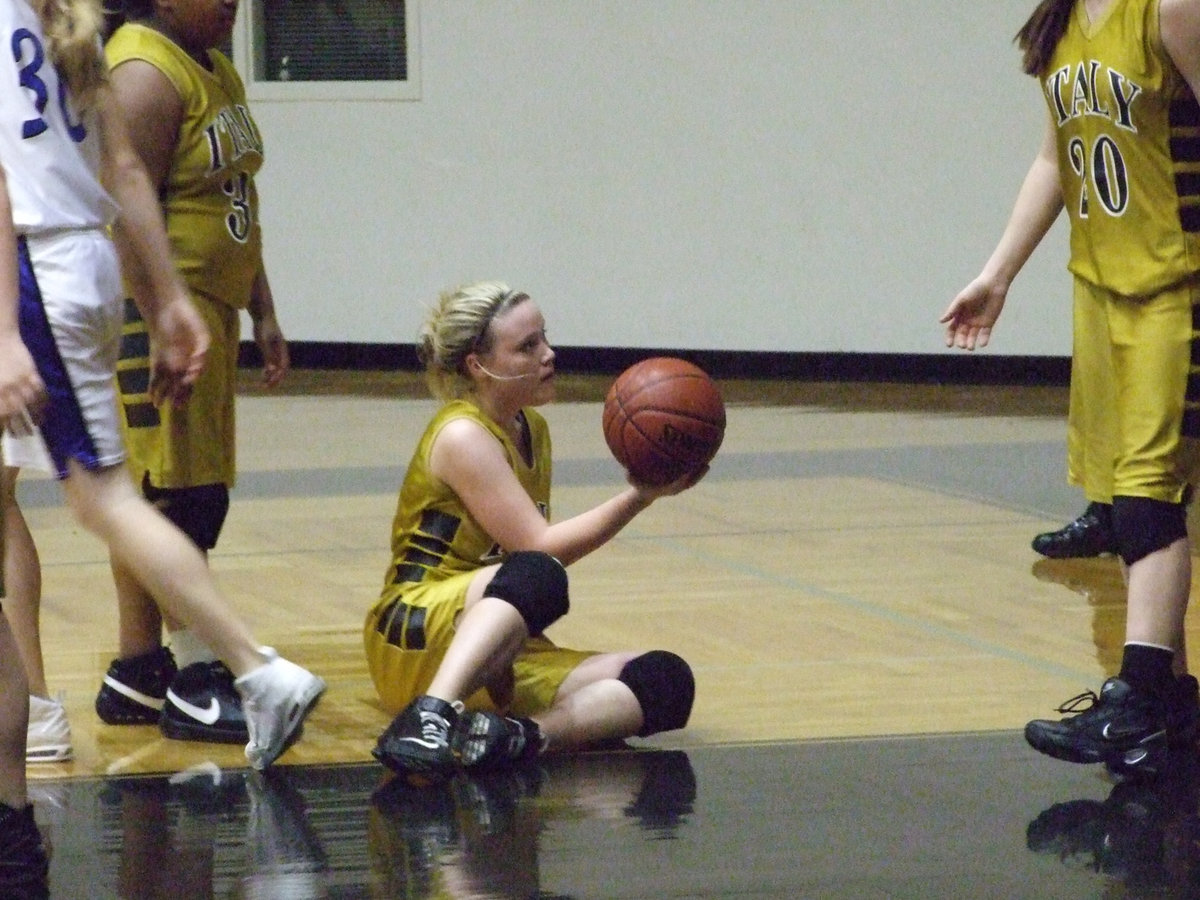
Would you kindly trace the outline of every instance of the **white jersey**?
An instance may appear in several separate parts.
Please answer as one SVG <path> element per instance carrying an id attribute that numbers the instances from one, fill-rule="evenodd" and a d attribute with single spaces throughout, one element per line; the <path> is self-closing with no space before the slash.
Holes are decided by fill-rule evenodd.
<path id="1" fill-rule="evenodd" d="M 72 108 L 64 86 L 50 61 L 38 16 L 25 0 L 0 0 L 0 156 L 12 205 L 14 226 L 18 234 L 34 234 L 52 230 L 106 227 L 115 218 L 117 206 L 98 181 L 100 147 L 95 113 L 82 117 Z"/>

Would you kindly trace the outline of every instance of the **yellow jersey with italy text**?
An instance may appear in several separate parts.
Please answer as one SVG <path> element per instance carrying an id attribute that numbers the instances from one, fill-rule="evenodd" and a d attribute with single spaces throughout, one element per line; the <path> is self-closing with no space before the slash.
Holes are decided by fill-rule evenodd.
<path id="1" fill-rule="evenodd" d="M 481 425 L 501 443 L 511 466 L 522 486 L 547 519 L 550 511 L 551 449 L 549 430 L 544 418 L 533 409 L 522 410 L 529 442 L 529 461 L 501 428 L 468 399 L 449 401 L 435 414 L 419 442 L 408 468 L 400 492 L 393 525 L 392 548 L 393 559 L 385 579 L 385 586 L 441 579 L 454 574 L 472 571 L 501 560 L 504 552 L 471 516 L 455 492 L 430 472 L 429 455 L 434 440 L 447 423 L 465 417 Z"/>
<path id="2" fill-rule="evenodd" d="M 263 142 L 247 106 L 244 85 L 229 59 L 217 50 L 208 50 L 211 72 L 161 33 L 134 22 L 119 27 L 105 47 L 111 69 L 131 60 L 142 60 L 156 67 L 175 87 L 185 107 L 167 184 L 160 186 L 168 234 L 178 269 L 190 288 L 239 310 L 249 305 L 253 281 L 261 264 L 261 235 L 254 177 L 263 163 Z"/>
<path id="3" fill-rule="evenodd" d="M 1159 0 L 1115 0 L 1101 16 L 1089 20 L 1083 0 L 1077 0 L 1067 29 L 1041 78 L 1055 130 L 1064 203 L 1071 221 L 1069 271 L 1088 282 L 1126 296 L 1147 296 L 1194 275 L 1200 263 L 1200 107 L 1162 45 L 1159 24 Z"/>

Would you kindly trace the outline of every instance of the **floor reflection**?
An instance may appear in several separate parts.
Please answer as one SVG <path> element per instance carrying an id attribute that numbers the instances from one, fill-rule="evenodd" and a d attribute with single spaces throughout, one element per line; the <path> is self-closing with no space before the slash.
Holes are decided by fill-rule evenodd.
<path id="1" fill-rule="evenodd" d="M 696 795 L 696 778 L 687 754 L 681 751 L 644 751 L 564 757 L 510 771 L 462 774 L 443 784 L 415 788 L 398 777 L 387 782 L 373 795 L 370 819 L 370 843 L 377 887 L 388 897 L 432 896 L 451 898 L 544 898 L 573 896 L 544 891 L 540 875 L 540 840 L 556 820 L 584 819 L 608 823 L 633 822 L 644 834 L 635 840 L 670 840 L 692 810 Z"/>
<path id="2" fill-rule="evenodd" d="M 1200 808 L 1198 804 L 1200 769 L 1194 749 L 1178 755 L 1169 774 L 1152 779 L 1116 782 L 1106 799 L 1075 799 L 1054 803 L 1030 822 L 1026 833 L 1029 850 L 1055 857 L 1066 866 L 1082 868 L 1100 875 L 1132 896 L 1161 896 L 1194 898 L 1200 896 Z"/>
<path id="3" fill-rule="evenodd" d="M 38 821 L 51 849 L 50 896 L 64 900 L 108 898 L 322 898 L 658 900 L 662 898 L 1035 898 L 1200 896 L 1200 765 L 1195 754 L 1180 758 L 1167 775 L 1153 781 L 1118 781 L 1098 766 L 1076 766 L 1037 755 L 1017 733 L 999 733 L 695 747 L 686 751 L 643 748 L 552 758 L 516 771 L 461 775 L 435 787 L 412 788 L 374 764 L 274 768 L 265 775 L 202 764 L 173 775 L 35 782 Z"/>
<path id="4" fill-rule="evenodd" d="M 1115 673 L 1120 667 L 1124 644 L 1127 609 L 1126 590 L 1120 562 L 1114 556 L 1074 559 L 1039 559 L 1032 565 L 1032 573 L 1038 580 L 1059 584 L 1084 598 L 1092 610 L 1092 632 L 1097 658 L 1104 671 Z"/>
<path id="5" fill-rule="evenodd" d="M 171 897 L 183 900 L 229 895 L 258 898 L 315 898 L 328 896 L 326 857 L 310 821 L 310 811 L 294 781 L 307 780 L 301 770 L 278 768 L 263 773 L 250 771 L 224 771 L 209 763 L 166 778 L 130 778 L 110 780 L 100 793 L 103 848 L 117 855 L 117 889 L 120 897 Z"/>

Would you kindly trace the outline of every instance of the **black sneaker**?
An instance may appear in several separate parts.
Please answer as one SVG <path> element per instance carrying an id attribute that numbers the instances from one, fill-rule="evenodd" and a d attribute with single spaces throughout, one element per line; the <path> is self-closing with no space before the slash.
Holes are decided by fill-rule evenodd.
<path id="1" fill-rule="evenodd" d="M 164 705 L 167 689 L 177 672 L 175 660 L 168 648 L 160 647 L 155 650 L 129 659 L 116 659 L 111 662 L 95 701 L 95 709 L 100 719 L 108 725 L 154 724 L 158 722 Z"/>
<path id="2" fill-rule="evenodd" d="M 1062 720 L 1033 720 L 1026 725 L 1025 738 L 1033 748 L 1055 758 L 1077 763 L 1104 763 L 1130 770 L 1143 768 L 1148 771 L 1160 765 L 1169 748 L 1195 737 L 1196 715 L 1179 699 L 1194 686 L 1182 678 L 1170 697 L 1135 688 L 1120 678 L 1114 677 L 1105 681 L 1099 696 L 1089 691 L 1068 700 L 1057 711 L 1072 714 Z"/>
<path id="3" fill-rule="evenodd" d="M 1039 534 L 1032 540 L 1032 548 L 1041 555 L 1053 558 L 1084 558 L 1116 553 L 1116 541 L 1111 525 L 1111 515 L 1104 504 L 1090 503 L 1083 514 L 1057 531 Z"/>
<path id="4" fill-rule="evenodd" d="M 543 738 L 539 727 L 533 720 L 526 718 L 509 718 L 488 712 L 471 711 L 461 715 L 454 736 L 454 742 L 464 767 L 485 768 L 508 765 L 536 758 L 542 750 Z"/>
<path id="5" fill-rule="evenodd" d="M 159 722 L 162 733 L 168 738 L 216 743 L 245 744 L 249 739 L 241 697 L 235 687 L 233 673 L 220 661 L 192 663 L 179 671 L 167 691 Z"/>
<path id="6" fill-rule="evenodd" d="M 1154 777 L 1164 773 L 1175 775 L 1184 766 L 1195 769 L 1193 757 L 1198 758 L 1195 743 L 1200 734 L 1200 684 L 1194 676 L 1184 675 L 1177 680 L 1175 688 L 1167 697 L 1168 734 L 1167 753 L 1157 752 L 1145 756 L 1135 755 L 1133 764 L 1128 764 L 1123 757 L 1109 761 L 1105 764 L 1110 774 L 1120 777 Z"/>
<path id="7" fill-rule="evenodd" d="M 417 698 L 398 714 L 379 738 L 372 754 L 379 762 L 396 772 L 438 778 L 448 775 L 457 763 L 457 755 L 451 744 L 451 737 L 462 707 L 431 696 L 426 695 Z"/>
<path id="8" fill-rule="evenodd" d="M 0 896 L 14 900 L 41 900 L 49 897 L 49 862 L 44 843 L 35 821 L 33 806 L 29 805 L 19 810 L 0 803 Z"/>

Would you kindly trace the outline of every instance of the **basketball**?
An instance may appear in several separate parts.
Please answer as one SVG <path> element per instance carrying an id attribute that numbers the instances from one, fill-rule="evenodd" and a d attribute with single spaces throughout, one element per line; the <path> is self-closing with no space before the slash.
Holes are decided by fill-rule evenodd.
<path id="1" fill-rule="evenodd" d="M 613 383 L 605 400 L 602 423 L 606 442 L 617 461 L 640 483 L 662 485 L 707 465 L 717 453 L 723 439 L 726 421 L 724 404 L 717 386 L 702 369 L 682 359 L 666 357 L 645 359 L 625 370 Z"/>

